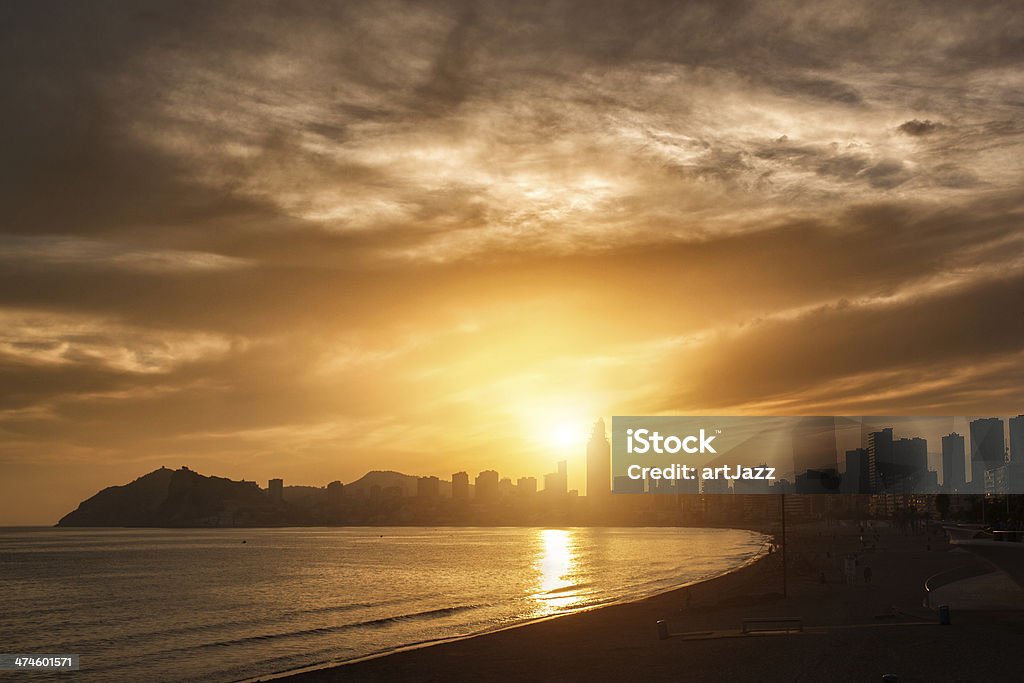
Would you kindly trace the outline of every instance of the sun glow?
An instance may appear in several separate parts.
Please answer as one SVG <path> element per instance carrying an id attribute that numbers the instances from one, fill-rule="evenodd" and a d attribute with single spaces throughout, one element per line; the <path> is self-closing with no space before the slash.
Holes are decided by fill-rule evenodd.
<path id="1" fill-rule="evenodd" d="M 587 401 L 564 395 L 545 398 L 539 398 L 535 395 L 531 397 L 523 397 L 521 401 L 516 396 L 513 404 L 520 420 L 524 431 L 533 443 L 533 447 L 560 458 L 571 458 L 584 452 L 594 418 Z"/>
<path id="2" fill-rule="evenodd" d="M 586 432 L 581 422 L 577 420 L 557 421 L 549 427 L 547 438 L 549 445 L 560 450 L 573 450 L 578 448 L 585 443 L 586 437 Z"/>
<path id="3" fill-rule="evenodd" d="M 535 566 L 539 574 L 537 591 L 534 596 L 540 605 L 544 614 L 549 614 L 579 602 L 580 598 L 572 583 L 572 575 L 576 568 L 576 559 L 574 551 L 575 539 L 572 531 L 560 529 L 546 529 L 539 532 L 539 554 Z"/>

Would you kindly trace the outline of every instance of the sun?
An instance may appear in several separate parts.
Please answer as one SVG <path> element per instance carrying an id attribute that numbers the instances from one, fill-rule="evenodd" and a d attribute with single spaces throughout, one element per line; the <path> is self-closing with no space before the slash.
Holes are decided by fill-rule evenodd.
<path id="1" fill-rule="evenodd" d="M 583 445 L 586 440 L 586 431 L 584 426 L 581 421 L 572 419 L 554 421 L 549 428 L 547 438 L 549 445 L 560 450 L 568 450 Z"/>
<path id="2" fill-rule="evenodd" d="M 534 398 L 515 403 L 516 409 L 522 421 L 523 428 L 532 447 L 562 459 L 569 458 L 584 451 L 591 432 L 594 418 L 590 417 L 586 401 L 564 396 L 544 398 Z"/>

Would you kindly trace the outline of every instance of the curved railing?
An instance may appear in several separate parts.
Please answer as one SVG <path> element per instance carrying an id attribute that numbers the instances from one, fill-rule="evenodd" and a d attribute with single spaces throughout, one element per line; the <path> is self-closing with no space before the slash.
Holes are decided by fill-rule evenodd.
<path id="1" fill-rule="evenodd" d="M 991 572 L 991 568 L 986 566 L 974 564 L 957 567 L 937 573 L 927 578 L 924 584 L 924 595 L 923 606 L 927 608 L 931 609 L 931 593 L 940 587 L 962 580 L 985 574 Z"/>

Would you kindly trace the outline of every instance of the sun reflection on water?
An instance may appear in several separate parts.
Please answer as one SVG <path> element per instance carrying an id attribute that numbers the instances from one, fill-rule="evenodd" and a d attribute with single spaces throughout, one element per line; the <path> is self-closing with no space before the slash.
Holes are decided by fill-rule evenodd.
<path id="1" fill-rule="evenodd" d="M 575 553 L 576 540 L 573 531 L 557 529 L 547 529 L 539 531 L 538 556 L 534 564 L 538 574 L 538 585 L 533 597 L 537 601 L 540 615 L 547 615 L 578 603 L 581 599 L 573 580 L 577 570 L 577 559 Z"/>

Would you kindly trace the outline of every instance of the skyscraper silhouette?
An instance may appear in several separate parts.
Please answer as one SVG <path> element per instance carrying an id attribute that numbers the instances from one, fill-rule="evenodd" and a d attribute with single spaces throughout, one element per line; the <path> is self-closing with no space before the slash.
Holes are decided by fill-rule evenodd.
<path id="1" fill-rule="evenodd" d="M 270 499 L 275 502 L 280 503 L 283 501 L 283 479 L 278 478 L 268 480 L 268 494 Z"/>
<path id="2" fill-rule="evenodd" d="M 970 444 L 972 465 L 977 462 L 983 463 L 985 470 L 991 470 L 1002 466 L 1005 461 L 1005 437 L 1003 429 L 1003 421 L 998 418 L 982 418 L 970 422 Z"/>
<path id="3" fill-rule="evenodd" d="M 611 452 L 610 445 L 605 432 L 605 424 L 601 418 L 595 422 L 587 448 L 587 496 L 593 499 L 604 498 L 610 495 L 611 477 Z"/>
<path id="4" fill-rule="evenodd" d="M 553 473 L 544 474 L 544 494 L 549 497 L 564 497 L 567 493 L 567 461 L 559 461 L 557 464 L 557 471 Z"/>
<path id="5" fill-rule="evenodd" d="M 942 490 L 947 493 L 966 492 L 966 461 L 964 437 L 955 432 L 942 437 L 942 467 L 943 479 Z"/>
<path id="6" fill-rule="evenodd" d="M 1020 415 L 1009 419 L 1010 455 L 1011 462 L 1020 463 L 1024 463 L 1024 415 Z"/>
<path id="7" fill-rule="evenodd" d="M 854 494 L 866 494 L 871 492 L 870 483 L 870 474 L 867 449 L 857 448 L 845 451 L 846 469 L 842 481 L 842 492 Z"/>
<path id="8" fill-rule="evenodd" d="M 478 502 L 492 502 L 498 499 L 498 488 L 499 476 L 497 471 L 491 470 L 486 470 L 479 473 L 475 481 L 475 497 Z"/>
<path id="9" fill-rule="evenodd" d="M 451 479 L 452 485 L 452 499 L 458 501 L 469 501 L 469 475 L 464 470 L 453 474 Z"/>
<path id="10" fill-rule="evenodd" d="M 893 428 L 885 428 L 879 431 L 868 433 L 868 455 L 869 479 L 872 493 L 882 493 L 891 485 L 893 458 Z"/>

